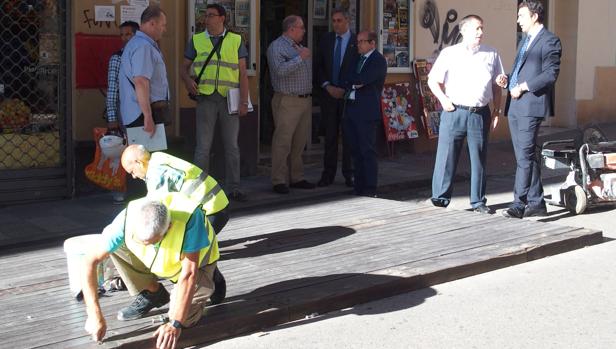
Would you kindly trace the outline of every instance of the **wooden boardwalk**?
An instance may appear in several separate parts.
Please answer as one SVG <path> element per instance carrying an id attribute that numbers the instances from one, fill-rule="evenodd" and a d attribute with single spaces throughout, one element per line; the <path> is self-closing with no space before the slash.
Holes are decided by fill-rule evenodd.
<path id="1" fill-rule="evenodd" d="M 500 217 L 385 200 L 354 197 L 304 206 L 291 207 L 273 212 L 246 214 L 231 221 L 221 236 L 222 258 L 219 266 L 227 279 L 228 297 L 224 304 L 207 308 L 207 315 L 197 327 L 185 330 L 182 336 L 182 345 L 189 345 L 217 340 L 301 318 L 313 313 L 322 313 L 523 262 L 601 242 L 602 232 L 524 220 L 511 220 Z M 108 322 L 108 334 L 103 345 L 94 344 L 83 330 L 85 316 L 84 305 L 70 298 L 64 252 L 59 244 L 34 250 L 13 251 L 0 256 L 0 266 L 3 276 L 0 280 L 0 348 L 71 347 L 109 348 L 114 347 L 142 348 L 153 347 L 150 334 L 159 325 L 152 321 L 167 309 L 156 310 L 149 318 L 127 322 L 116 321 L 115 316 L 118 309 L 130 302 L 127 292 L 112 293 L 100 300 Z"/>

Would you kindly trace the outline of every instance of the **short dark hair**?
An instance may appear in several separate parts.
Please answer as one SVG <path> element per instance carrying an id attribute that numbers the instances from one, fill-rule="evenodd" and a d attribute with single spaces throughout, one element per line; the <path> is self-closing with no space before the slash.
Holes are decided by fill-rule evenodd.
<path id="1" fill-rule="evenodd" d="M 132 30 L 133 34 L 134 34 L 138 31 L 140 27 L 139 24 L 133 21 L 124 21 L 120 26 L 120 28 L 130 27 Z"/>
<path id="2" fill-rule="evenodd" d="M 525 7 L 529 10 L 529 11 L 532 17 L 533 14 L 537 14 L 539 23 L 543 23 L 544 22 L 545 14 L 545 10 L 543 5 L 540 1 L 534 0 L 524 0 L 519 4 L 518 9 Z"/>
<path id="3" fill-rule="evenodd" d="M 376 44 L 378 37 L 375 31 L 364 30 L 357 34 L 366 34 L 367 36 L 367 40 L 370 41 L 374 41 Z"/>
<path id="4" fill-rule="evenodd" d="M 222 5 L 218 4 L 210 4 L 206 6 L 206 9 L 212 9 L 212 8 L 216 10 L 219 16 L 224 16 L 226 20 L 226 10 Z"/>
<path id="5" fill-rule="evenodd" d="M 141 24 L 147 23 L 151 20 L 160 18 L 165 12 L 157 5 L 149 5 L 143 12 L 140 19 Z"/>
<path id="6" fill-rule="evenodd" d="M 474 14 L 470 14 L 461 19 L 458 25 L 460 29 L 466 24 L 472 20 L 476 20 L 480 22 L 481 23 L 483 23 L 483 19 L 479 16 Z"/>

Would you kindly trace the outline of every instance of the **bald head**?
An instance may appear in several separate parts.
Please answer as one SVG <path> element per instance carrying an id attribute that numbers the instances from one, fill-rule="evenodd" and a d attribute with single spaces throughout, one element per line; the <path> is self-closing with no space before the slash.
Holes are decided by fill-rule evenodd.
<path id="1" fill-rule="evenodd" d="M 148 165 L 151 156 L 150 152 L 142 145 L 134 144 L 128 146 L 124 151 L 121 158 L 121 163 L 126 172 L 131 175 L 135 178 L 144 179 L 147 171 Z"/>

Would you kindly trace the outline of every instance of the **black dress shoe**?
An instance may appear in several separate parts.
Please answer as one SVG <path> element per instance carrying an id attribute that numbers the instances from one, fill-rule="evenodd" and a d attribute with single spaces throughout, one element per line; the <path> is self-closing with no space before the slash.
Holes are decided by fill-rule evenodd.
<path id="1" fill-rule="evenodd" d="M 326 178 L 322 178 L 318 181 L 317 186 L 320 187 L 325 187 L 331 185 L 333 181 Z"/>
<path id="2" fill-rule="evenodd" d="M 291 188 L 304 189 L 314 189 L 316 185 L 305 180 L 301 180 L 301 181 L 289 184 Z"/>
<path id="3" fill-rule="evenodd" d="M 353 178 L 346 178 L 345 181 L 345 185 L 348 187 L 354 187 L 354 182 Z"/>
<path id="4" fill-rule="evenodd" d="M 434 206 L 438 207 L 442 207 L 444 208 L 448 206 L 449 202 L 445 200 L 440 199 L 436 199 L 432 198 L 431 201 Z"/>
<path id="5" fill-rule="evenodd" d="M 540 206 L 534 207 L 528 206 L 524 212 L 523 217 L 544 217 L 548 216 L 547 212 L 547 208 L 544 206 Z"/>
<path id="6" fill-rule="evenodd" d="M 511 207 L 501 213 L 503 216 L 509 218 L 516 218 L 521 219 L 524 215 L 524 208 L 515 207 Z"/>
<path id="7" fill-rule="evenodd" d="M 289 189 L 286 184 L 277 184 L 273 186 L 273 191 L 279 194 L 287 194 L 289 193 Z"/>

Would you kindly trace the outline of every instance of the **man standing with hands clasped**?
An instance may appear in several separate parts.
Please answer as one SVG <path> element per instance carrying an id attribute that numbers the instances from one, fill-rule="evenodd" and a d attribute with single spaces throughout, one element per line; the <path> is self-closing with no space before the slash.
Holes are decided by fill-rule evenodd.
<path id="1" fill-rule="evenodd" d="M 238 201 L 247 201 L 247 196 L 240 189 L 240 152 L 238 144 L 238 139 L 240 124 L 239 117 L 246 115 L 248 110 L 248 81 L 246 63 L 248 52 L 242 41 L 241 36 L 225 29 L 224 25 L 227 15 L 225 8 L 218 4 L 211 4 L 206 6 L 205 19 L 206 31 L 193 35 L 190 40 L 185 51 L 181 76 L 188 91 L 197 96 L 195 164 L 206 172 L 210 172 L 210 154 L 216 123 L 220 123 L 221 134 L 225 155 L 225 188 L 230 199 Z M 230 89 L 239 87 L 240 91 L 239 115 L 228 115 L 227 96 Z M 194 76 L 198 76 L 207 58 L 214 49 L 216 49 L 202 75 L 198 84 L 190 77 L 192 66 Z"/>
<path id="2" fill-rule="evenodd" d="M 494 129 L 497 125 L 500 112 L 501 90 L 498 85 L 506 80 L 500 57 L 495 49 L 481 44 L 483 33 L 483 20 L 478 15 L 468 15 L 461 20 L 459 24 L 463 38 L 461 43 L 443 49 L 429 74 L 428 85 L 443 107 L 440 123 L 438 145 L 432 183 L 432 202 L 435 206 L 446 207 L 450 202 L 453 189 L 453 181 L 460 153 L 466 136 L 471 164 L 471 178 L 470 203 L 474 212 L 492 214 L 491 210 L 486 204 L 486 164 L 488 137 L 490 128 Z M 488 105 L 492 100 L 493 106 L 492 112 Z"/>
<path id="3" fill-rule="evenodd" d="M 514 200 L 508 209 L 502 212 L 505 217 L 516 218 L 539 216 L 548 216 L 543 194 L 539 157 L 536 152 L 537 138 L 540 125 L 546 116 L 554 116 L 554 86 L 560 70 L 561 44 L 560 39 L 543 27 L 544 9 L 540 1 L 526 0 L 519 4 L 517 22 L 525 35 L 521 41 L 508 84 L 503 81 L 500 86 L 509 90 L 505 111 L 508 121 L 517 164 L 514 191 Z"/>

